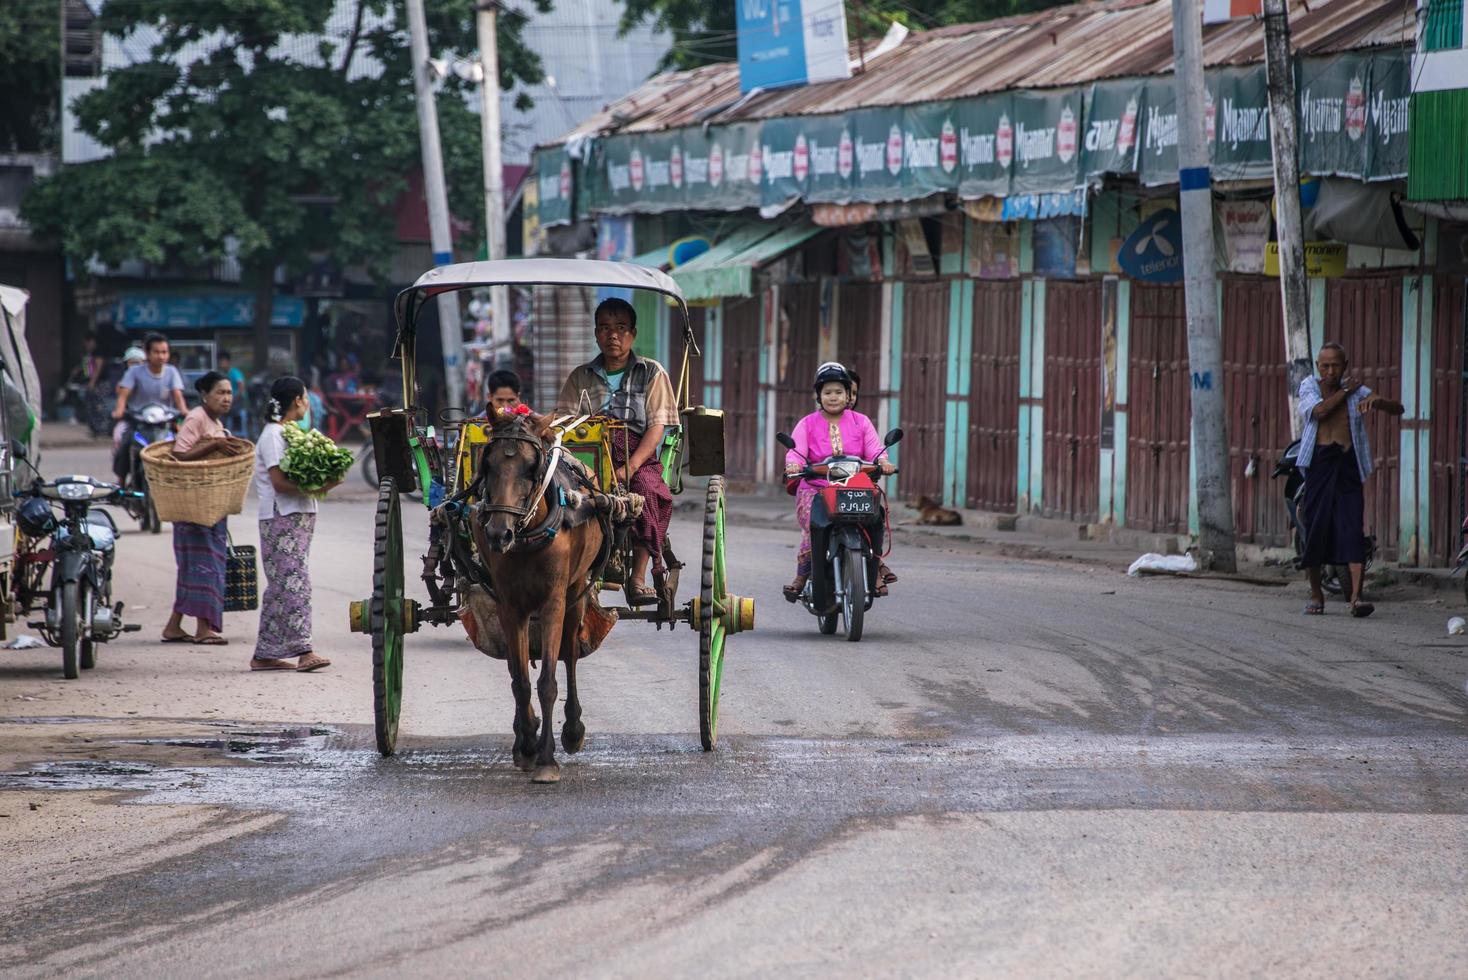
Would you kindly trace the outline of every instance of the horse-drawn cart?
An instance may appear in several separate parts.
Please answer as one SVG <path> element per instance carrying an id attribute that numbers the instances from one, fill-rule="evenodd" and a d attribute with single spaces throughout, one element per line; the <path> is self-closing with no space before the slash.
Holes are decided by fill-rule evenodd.
<path id="1" fill-rule="evenodd" d="M 662 272 L 636 265 L 589 260 L 525 259 L 444 266 L 429 271 L 395 300 L 397 331 L 394 355 L 402 361 L 404 408 L 378 411 L 369 415 L 379 475 L 371 598 L 351 603 L 352 629 L 372 635 L 376 744 L 385 756 L 395 750 L 403 687 L 405 636 L 426 625 L 466 625 L 474 638 L 474 612 L 480 624 L 477 647 L 510 660 L 513 683 L 522 683 L 494 616 L 488 624 L 495 636 L 484 638 L 485 622 L 474 600 L 497 597 L 490 564 L 504 571 L 516 568 L 483 534 L 486 512 L 509 511 L 522 518 L 517 525 L 523 536 L 533 517 L 570 507 L 562 472 L 572 473 L 584 492 L 570 494 L 604 531 L 598 556 L 573 603 L 588 599 L 604 624 L 601 637 L 614 621 L 635 620 L 673 627 L 682 622 L 697 631 L 699 725 L 703 749 L 712 750 L 717 736 L 718 706 L 726 636 L 753 627 L 754 600 L 729 594 L 725 569 L 723 416 L 721 412 L 688 404 L 690 357 L 699 354 L 688 320 L 687 307 L 675 282 Z M 625 517 L 619 526 L 610 514 L 625 511 L 629 500 L 608 452 L 623 423 L 600 414 L 600 406 L 583 405 L 578 414 L 543 418 L 531 436 L 528 422 L 465 416 L 462 410 L 447 409 L 433 426 L 419 405 L 415 366 L 416 327 L 422 309 L 439 294 L 502 284 L 633 288 L 665 295 L 683 320 L 684 351 L 675 384 L 681 425 L 666 427 L 659 454 L 664 480 L 674 493 L 681 492 L 683 475 L 708 477 L 697 592 L 683 602 L 677 595 L 680 564 L 669 548 L 663 551 L 667 567 L 655 605 L 601 608 L 598 593 L 621 587 L 632 561 Z M 508 457 L 526 442 L 540 491 L 521 507 L 492 506 L 482 477 L 491 446 L 502 445 Z M 422 560 L 427 603 L 406 596 L 402 523 L 403 496 L 419 489 L 430 512 L 430 546 Z M 601 641 L 599 637 L 568 656 L 568 728 L 575 699 L 574 661 Z M 516 762 L 521 763 L 521 710 L 533 721 L 527 678 L 524 704 L 517 689 Z M 531 659 L 543 657 L 536 627 L 527 631 Z M 547 518 L 539 528 L 554 540 L 560 527 Z M 572 752 L 572 741 L 563 730 L 563 743 Z"/>

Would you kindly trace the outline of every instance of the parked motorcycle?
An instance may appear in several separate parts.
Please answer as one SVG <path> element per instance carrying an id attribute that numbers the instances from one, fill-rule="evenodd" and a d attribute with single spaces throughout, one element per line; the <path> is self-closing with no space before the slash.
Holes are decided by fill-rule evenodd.
<path id="1" fill-rule="evenodd" d="M 1296 568 L 1302 567 L 1300 563 L 1304 550 L 1304 532 L 1299 513 L 1300 504 L 1304 491 L 1304 474 L 1296 464 L 1300 449 L 1300 440 L 1295 440 L 1280 456 L 1270 478 L 1285 477 L 1283 493 L 1292 533 L 1292 541 L 1296 557 Z M 1326 592 L 1335 595 L 1349 593 L 1349 569 L 1342 566 L 1329 565 L 1322 569 L 1322 586 Z M 1372 564 L 1376 548 L 1375 535 L 1365 535 L 1363 577 Z M 1468 542 L 1460 556 L 1468 552 Z M 1465 521 L 1465 534 L 1468 534 L 1468 521 Z"/>
<path id="2" fill-rule="evenodd" d="M 27 491 L 18 493 L 17 523 L 30 545 L 20 556 L 22 569 L 16 580 L 16 598 L 22 611 L 44 610 L 44 619 L 27 624 L 40 632 L 49 645 L 61 647 L 64 676 L 70 680 L 79 677 L 79 669 L 90 669 L 96 666 L 97 646 L 125 631 L 137 631 L 141 626 L 122 624 L 123 603 L 112 601 L 112 570 L 117 529 L 109 513 L 96 505 L 123 502 L 139 496 L 136 492 L 80 474 L 49 480 L 36 479 Z M 50 571 L 49 587 L 41 588 L 47 567 Z M 54 503 L 61 503 L 62 515 L 58 521 Z"/>
<path id="3" fill-rule="evenodd" d="M 161 532 L 161 525 L 152 496 L 148 491 L 147 478 L 141 455 L 142 450 L 156 441 L 173 439 L 179 413 L 173 409 L 157 403 L 149 403 L 127 413 L 126 417 L 130 427 L 125 488 L 135 494 L 123 503 L 129 514 L 139 521 L 141 529 L 155 534 Z"/>
<path id="4" fill-rule="evenodd" d="M 881 475 L 880 462 L 847 455 L 838 455 L 816 462 L 808 460 L 805 469 L 789 478 L 792 482 L 809 479 L 827 480 L 829 485 L 819 490 L 813 503 L 810 523 L 812 560 L 811 573 L 800 599 L 810 613 L 818 617 L 820 631 L 827 636 L 836 633 L 838 614 L 847 640 L 855 643 L 863 637 L 864 614 L 875 602 L 888 519 L 887 496 L 872 478 Z M 884 439 L 884 452 L 902 439 L 902 429 L 892 429 Z M 788 449 L 796 449 L 794 441 L 787 433 L 777 433 L 777 441 Z"/>

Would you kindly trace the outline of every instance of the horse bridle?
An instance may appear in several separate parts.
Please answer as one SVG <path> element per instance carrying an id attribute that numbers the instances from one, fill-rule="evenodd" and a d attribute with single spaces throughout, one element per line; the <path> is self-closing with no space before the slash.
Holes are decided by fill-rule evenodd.
<path id="1" fill-rule="evenodd" d="M 492 450 L 496 442 L 522 442 L 531 445 L 537 456 L 537 475 L 535 479 L 536 487 L 527 497 L 524 505 L 492 504 L 486 501 L 480 503 L 477 509 L 486 514 L 504 513 L 517 519 L 514 530 L 517 534 L 526 530 L 547 493 L 564 451 L 561 442 L 561 434 L 559 429 L 554 442 L 548 451 L 541 438 L 527 433 L 517 426 L 513 431 L 493 432 L 486 446 L 486 453 Z"/>

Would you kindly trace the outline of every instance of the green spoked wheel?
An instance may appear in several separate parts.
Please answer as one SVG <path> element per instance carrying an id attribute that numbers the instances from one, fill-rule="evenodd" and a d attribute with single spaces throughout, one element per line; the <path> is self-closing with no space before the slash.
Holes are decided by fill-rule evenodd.
<path id="1" fill-rule="evenodd" d="M 725 536 L 724 482 L 722 477 L 715 476 L 709 481 L 705 509 L 698 626 L 700 638 L 699 678 L 700 731 L 702 747 L 706 751 L 713 750 L 717 740 L 718 705 L 727 628 L 723 608 L 727 595 L 724 554 Z"/>
<path id="2" fill-rule="evenodd" d="M 401 705 L 405 624 L 409 608 L 404 596 L 404 569 L 401 522 L 400 497 L 396 483 L 392 478 L 383 478 L 379 485 L 379 499 L 376 513 L 373 585 L 368 624 L 372 638 L 375 733 L 377 746 L 382 755 L 391 756 L 395 749 Z"/>

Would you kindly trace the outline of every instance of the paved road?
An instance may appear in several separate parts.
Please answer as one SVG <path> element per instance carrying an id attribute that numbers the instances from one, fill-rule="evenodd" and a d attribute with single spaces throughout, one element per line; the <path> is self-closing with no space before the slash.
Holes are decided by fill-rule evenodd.
<path id="1" fill-rule="evenodd" d="M 13 774 L 0 777 L 0 867 L 16 884 L 0 897 L 0 970 L 18 975 L 285 976 L 414 972 L 625 975 L 970 975 L 981 972 L 1196 974 L 1263 972 L 1457 974 L 1468 946 L 1460 921 L 1468 868 L 1468 661 L 1462 642 L 1442 636 L 1449 595 L 1388 595 L 1373 620 L 1300 618 L 1303 589 L 1127 578 L 1116 570 L 906 546 L 893 560 L 902 578 L 857 645 L 817 635 L 812 618 L 777 598 L 794 556 L 788 534 L 754 527 L 732 531 L 731 583 L 760 600 L 758 632 L 731 639 L 717 752 L 697 750 L 695 635 L 623 623 L 581 673 L 589 746 L 564 763 L 559 787 L 534 787 L 508 763 L 509 692 L 504 671 L 447 629 L 411 637 L 400 756 L 382 761 L 372 750 L 365 645 L 345 631 L 344 601 L 366 591 L 371 497 L 354 490 L 323 510 L 314 557 L 318 646 L 337 662 L 319 675 L 248 675 L 248 616 L 226 621 L 236 645 L 220 649 L 157 647 L 172 568 L 166 537 L 125 536 L 120 587 L 149 629 L 110 646 L 94 675 L 62 683 L 54 651 L 0 652 L 0 760 Z M 692 515 L 681 515 L 674 542 L 691 557 L 696 536 Z M 410 548 L 422 540 L 422 521 L 409 520 Z"/>

